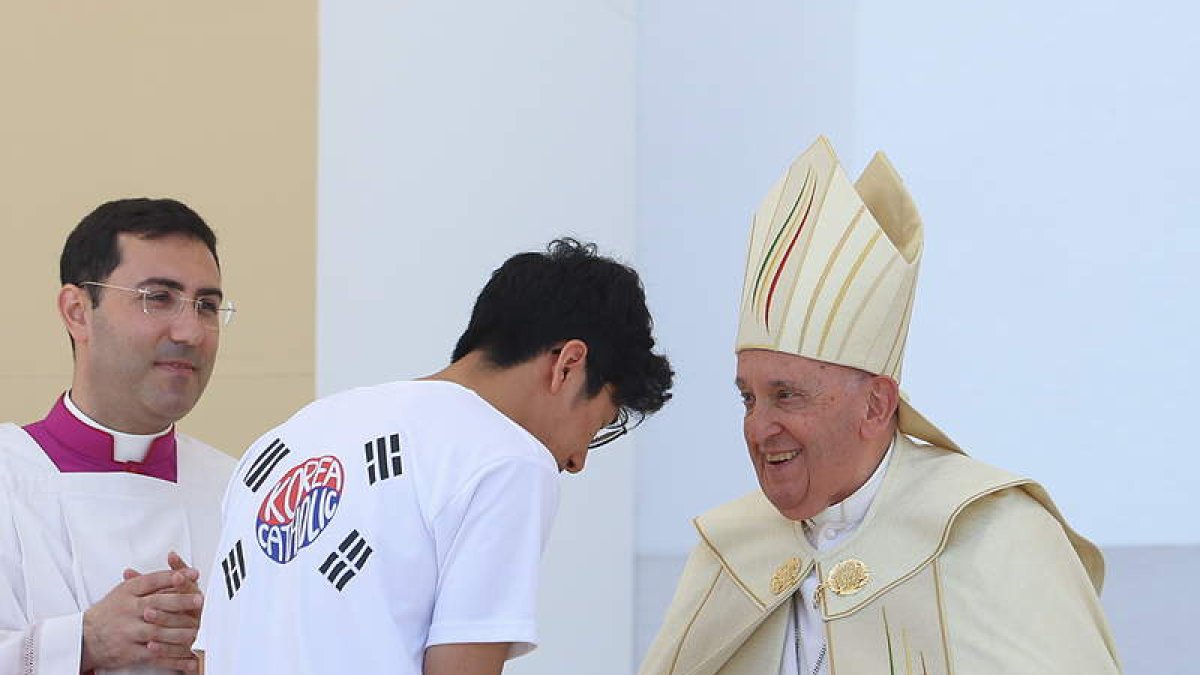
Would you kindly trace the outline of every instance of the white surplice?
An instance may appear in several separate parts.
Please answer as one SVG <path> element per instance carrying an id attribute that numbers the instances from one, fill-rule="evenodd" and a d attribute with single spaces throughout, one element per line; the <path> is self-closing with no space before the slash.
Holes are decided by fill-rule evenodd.
<path id="1" fill-rule="evenodd" d="M 0 675 L 54 675 L 79 673 L 83 612 L 121 582 L 124 568 L 147 572 L 167 568 L 166 555 L 173 550 L 199 570 L 210 570 L 219 529 L 220 500 L 235 463 L 230 457 L 188 436 L 177 435 L 178 483 L 130 473 L 62 473 L 24 430 L 13 424 L 0 424 Z M 167 672 L 144 668 L 123 672 Z"/>

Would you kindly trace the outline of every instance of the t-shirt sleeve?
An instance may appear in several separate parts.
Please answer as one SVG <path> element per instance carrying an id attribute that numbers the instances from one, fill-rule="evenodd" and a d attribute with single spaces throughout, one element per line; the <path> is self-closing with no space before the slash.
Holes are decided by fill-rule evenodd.
<path id="1" fill-rule="evenodd" d="M 204 607 L 202 611 L 200 628 L 191 650 L 196 653 L 206 653 L 209 649 L 209 644 L 214 638 L 212 629 L 224 622 L 230 599 L 224 584 L 224 569 L 222 565 L 224 555 L 217 553 L 206 568 L 201 568 L 201 581 L 204 585 Z M 229 551 L 229 528 L 234 527 L 229 517 L 233 510 L 243 505 L 235 503 L 238 493 L 236 489 L 241 483 L 232 476 L 242 476 L 248 462 L 247 458 L 257 451 L 257 442 L 236 465 L 223 491 L 218 521 L 220 528 L 215 547 L 217 551 Z M 213 672 L 220 669 L 213 667 L 207 670 Z M 204 563 L 197 561 L 192 563 L 198 566 Z M 216 636 L 221 636 L 220 631 L 216 631 Z"/>
<path id="2" fill-rule="evenodd" d="M 438 582 L 432 619 L 426 644 L 513 642 L 510 658 L 532 651 L 537 639 L 535 618 L 540 560 L 557 505 L 557 473 L 545 463 L 530 458 L 509 458 L 483 468 L 444 506 L 432 521 L 438 552 Z"/>
<path id="3" fill-rule="evenodd" d="M 200 628 L 191 648 L 194 653 L 203 653 L 207 651 L 211 631 L 205 629 L 221 623 L 223 619 L 224 597 L 218 597 L 224 590 L 221 582 L 208 583 L 204 593 L 204 607 L 202 611 Z M 211 565 L 209 570 L 201 572 L 202 578 L 217 579 L 222 572 L 219 558 Z"/>

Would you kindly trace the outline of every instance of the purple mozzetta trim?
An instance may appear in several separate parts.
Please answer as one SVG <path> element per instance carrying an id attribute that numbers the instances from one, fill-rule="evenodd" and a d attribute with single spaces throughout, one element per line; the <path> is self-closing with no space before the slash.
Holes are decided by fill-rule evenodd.
<path id="1" fill-rule="evenodd" d="M 113 456 L 114 441 L 111 435 L 86 424 L 74 416 L 66 407 L 61 395 L 45 419 L 23 426 L 24 430 L 36 441 L 59 470 L 65 473 L 80 472 L 123 472 L 134 473 L 172 482 L 177 482 L 177 442 L 174 428 L 154 440 L 142 462 L 117 462 Z"/>

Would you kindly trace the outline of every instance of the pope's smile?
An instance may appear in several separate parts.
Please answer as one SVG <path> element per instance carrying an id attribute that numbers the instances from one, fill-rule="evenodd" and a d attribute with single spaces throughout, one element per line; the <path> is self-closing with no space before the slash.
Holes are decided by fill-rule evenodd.
<path id="1" fill-rule="evenodd" d="M 767 464 L 774 465 L 778 465 L 786 463 L 790 461 L 794 458 L 799 455 L 799 451 L 789 451 L 791 452 L 775 453 L 765 455 L 765 460 Z"/>

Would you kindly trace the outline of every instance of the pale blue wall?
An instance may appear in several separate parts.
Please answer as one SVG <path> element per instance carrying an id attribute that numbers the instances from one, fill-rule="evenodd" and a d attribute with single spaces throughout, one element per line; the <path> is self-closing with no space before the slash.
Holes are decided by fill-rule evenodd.
<path id="1" fill-rule="evenodd" d="M 1200 97 L 1194 85 L 1200 58 L 1193 34 L 1200 10 L 1190 3 L 1044 2 L 1025 1 L 979 4 L 867 1 L 860 3 L 857 107 L 862 150 L 878 145 L 894 153 L 929 223 L 927 249 L 908 363 L 911 395 L 979 457 L 1035 477 L 1046 485 L 1075 526 L 1104 545 L 1200 544 L 1200 498 L 1192 483 L 1200 468 L 1200 454 L 1188 451 L 1197 370 L 1197 318 L 1200 185 Z"/>
<path id="2" fill-rule="evenodd" d="M 855 3 L 753 1 L 734 4 L 712 0 L 648 0 L 642 3 L 638 27 L 638 257 L 655 311 L 659 334 L 679 373 L 674 402 L 640 432 L 637 471 L 638 552 L 642 554 L 673 554 L 688 550 L 695 539 L 689 518 L 749 490 L 756 484 L 741 438 L 741 405 L 734 386 L 733 346 L 749 222 L 752 210 L 793 158 L 822 132 L 843 146 L 854 132 Z"/>
<path id="3" fill-rule="evenodd" d="M 599 242 L 606 253 L 632 257 L 634 198 L 634 40 L 632 3 L 615 0 L 517 0 L 509 2 L 422 0 L 322 3 L 318 255 L 318 387 L 321 394 L 354 385 L 424 375 L 445 365 L 487 275 L 513 252 L 542 248 L 553 236 L 570 233 Z M 591 459 L 584 477 L 564 477 L 558 519 L 546 552 L 539 626 L 542 646 L 507 670 L 517 675 L 611 675 L 627 668 L 633 648 L 633 441 L 622 439 Z"/>
<path id="4" fill-rule="evenodd" d="M 926 249 L 902 383 L 919 407 L 975 455 L 1045 482 L 1074 525 L 1101 544 L 1200 544 L 1200 499 L 1191 483 L 1200 472 L 1200 454 L 1187 451 L 1196 367 L 1200 184 L 1200 96 L 1193 85 L 1200 59 L 1192 35 L 1200 10 L 1187 3 L 1057 3 L 1023 1 L 985 5 L 945 2 L 707 2 L 646 0 L 638 29 L 638 260 L 646 270 L 665 345 L 681 368 L 677 402 L 643 431 L 638 462 L 638 551 L 669 555 L 691 546 L 688 517 L 755 485 L 740 437 L 740 410 L 732 385 L 732 347 L 749 215 L 770 185 L 819 132 L 828 134 L 853 175 L 877 148 L 887 152 L 913 191 L 926 222 Z"/>

